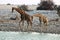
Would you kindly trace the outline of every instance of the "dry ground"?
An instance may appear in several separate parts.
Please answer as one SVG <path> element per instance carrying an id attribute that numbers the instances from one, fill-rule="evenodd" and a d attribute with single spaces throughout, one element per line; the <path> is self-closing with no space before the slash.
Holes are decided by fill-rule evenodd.
<path id="1" fill-rule="evenodd" d="M 27 29 L 26 25 L 21 27 L 24 29 L 20 29 L 19 22 L 19 20 L 0 20 L 0 31 L 29 31 L 27 32 L 31 31 L 34 32 L 32 31 L 36 32 L 40 32 L 51 33 L 60 33 L 60 20 L 58 21 L 52 21 L 48 23 L 48 26 L 44 26 L 43 23 L 41 27 L 38 22 L 38 24 L 34 24 L 33 22 L 33 25 L 31 29 L 32 30 L 27 30 Z"/>

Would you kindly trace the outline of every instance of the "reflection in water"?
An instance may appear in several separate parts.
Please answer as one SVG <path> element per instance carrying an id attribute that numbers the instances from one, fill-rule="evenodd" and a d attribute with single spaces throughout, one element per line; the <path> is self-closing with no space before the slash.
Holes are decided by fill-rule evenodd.
<path id="1" fill-rule="evenodd" d="M 42 33 L 30 32 L 2 32 L 1 30 L 0 35 L 0 40 L 60 40 L 60 35 L 58 34 L 54 34 L 46 33 Z"/>

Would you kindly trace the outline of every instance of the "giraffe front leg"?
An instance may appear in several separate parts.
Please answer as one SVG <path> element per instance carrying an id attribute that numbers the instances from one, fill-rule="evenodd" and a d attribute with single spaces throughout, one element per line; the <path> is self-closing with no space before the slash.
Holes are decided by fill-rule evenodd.
<path id="1" fill-rule="evenodd" d="M 22 26 L 24 26 L 24 19 L 22 22 Z"/>
<path id="2" fill-rule="evenodd" d="M 29 27 L 28 26 L 29 26 L 29 22 L 27 21 L 27 32 Z"/>
<path id="3" fill-rule="evenodd" d="M 19 27 L 20 31 L 22 29 L 21 25 L 22 19 L 19 23 L 19 24 L 20 29 Z"/>
<path id="4" fill-rule="evenodd" d="M 30 25 L 28 29 L 31 30 L 32 26 L 32 22 L 30 21 L 29 23 Z"/>
<path id="5" fill-rule="evenodd" d="M 40 18 L 39 17 L 40 27 L 42 24 L 42 22 Z"/>

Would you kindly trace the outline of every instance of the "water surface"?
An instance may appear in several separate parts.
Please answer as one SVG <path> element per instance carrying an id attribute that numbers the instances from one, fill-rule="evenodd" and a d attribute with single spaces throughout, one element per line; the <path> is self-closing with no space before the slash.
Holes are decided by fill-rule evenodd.
<path id="1" fill-rule="evenodd" d="M 1 30 L 0 35 L 0 40 L 60 40 L 60 34 L 54 34 L 46 33 L 42 33 L 30 32 L 2 32 Z"/>

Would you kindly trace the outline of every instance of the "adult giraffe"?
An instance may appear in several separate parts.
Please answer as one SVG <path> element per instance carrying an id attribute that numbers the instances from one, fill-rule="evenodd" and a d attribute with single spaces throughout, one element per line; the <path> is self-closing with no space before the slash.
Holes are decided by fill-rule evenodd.
<path id="1" fill-rule="evenodd" d="M 15 10 L 22 16 L 20 17 L 21 19 L 19 23 L 19 26 L 21 22 L 24 23 L 24 21 L 27 21 L 28 26 L 27 24 L 27 26 L 29 30 L 31 29 L 32 25 L 32 22 L 33 16 L 31 16 L 24 11 L 24 10 L 20 8 L 12 7 L 12 13 L 14 9 Z M 28 27 L 30 23 L 31 26 L 29 27 Z M 24 25 L 24 24 L 23 23 L 23 25 Z M 21 28 L 21 27 L 20 26 L 20 28 Z"/>

